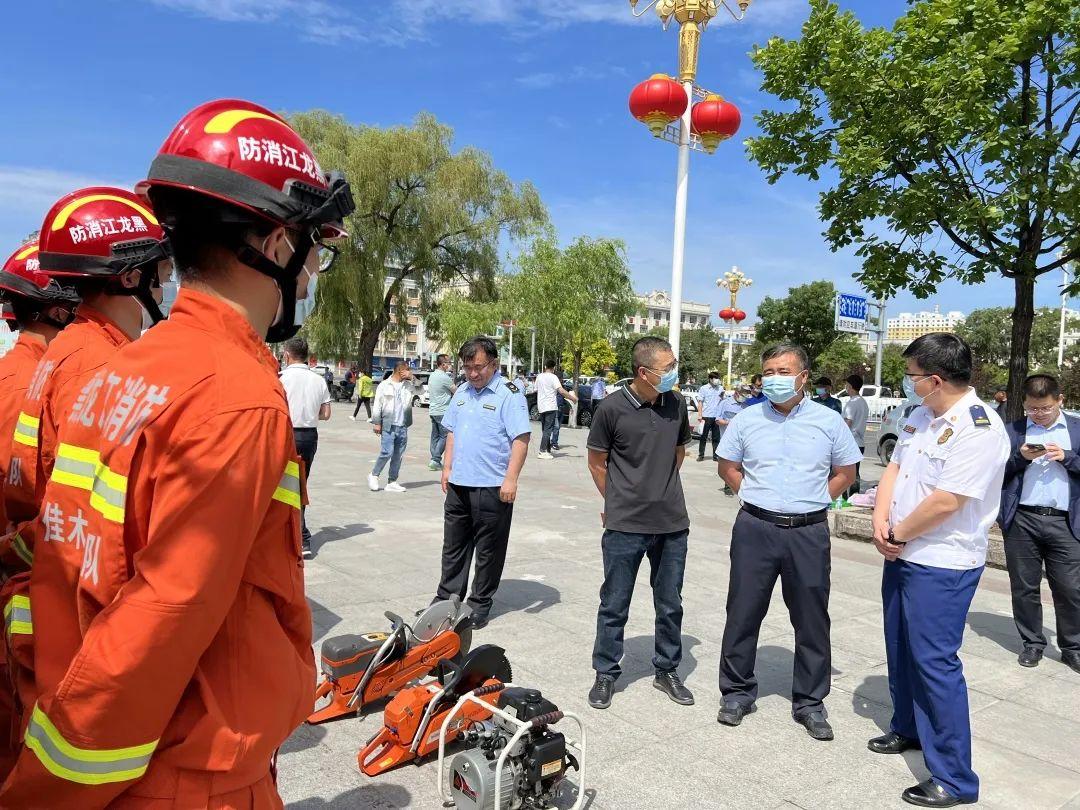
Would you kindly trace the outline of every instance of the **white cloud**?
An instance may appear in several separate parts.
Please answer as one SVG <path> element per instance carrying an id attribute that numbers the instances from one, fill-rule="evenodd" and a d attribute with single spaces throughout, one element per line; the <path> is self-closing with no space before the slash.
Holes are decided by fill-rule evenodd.
<path id="1" fill-rule="evenodd" d="M 361 16 L 341 6 L 325 0 L 150 0 L 154 5 L 195 16 L 233 23 L 276 24 L 287 24 L 293 26 L 307 39 L 321 42 L 354 41 L 369 38 L 360 24 Z"/>
<path id="2" fill-rule="evenodd" d="M 96 185 L 107 185 L 131 188 L 132 182 L 118 182 L 115 178 L 110 180 L 45 168 L 5 166 L 0 164 L 0 211 L 29 211 L 40 208 L 39 218 L 60 197 L 76 189 Z"/>

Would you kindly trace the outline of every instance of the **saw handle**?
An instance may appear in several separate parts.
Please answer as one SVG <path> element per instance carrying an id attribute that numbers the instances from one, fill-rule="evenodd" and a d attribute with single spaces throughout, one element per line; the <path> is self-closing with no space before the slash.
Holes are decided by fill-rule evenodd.
<path id="1" fill-rule="evenodd" d="M 478 697 L 499 692 L 505 689 L 505 684 L 499 683 L 479 687 L 471 692 L 472 694 Z"/>

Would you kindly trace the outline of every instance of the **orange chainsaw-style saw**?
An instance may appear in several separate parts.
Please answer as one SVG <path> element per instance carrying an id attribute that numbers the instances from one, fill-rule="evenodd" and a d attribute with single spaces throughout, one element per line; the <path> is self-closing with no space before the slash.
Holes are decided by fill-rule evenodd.
<path id="1" fill-rule="evenodd" d="M 307 723 L 316 724 L 349 714 L 355 714 L 366 705 L 399 691 L 411 682 L 427 676 L 443 661 L 461 659 L 471 646 L 471 609 L 455 597 L 449 600 L 436 602 L 419 614 L 412 626 L 399 616 L 388 611 L 384 614 L 391 623 L 391 631 L 337 636 L 324 641 L 321 648 L 321 679 L 316 689 L 314 711 L 307 719 Z"/>

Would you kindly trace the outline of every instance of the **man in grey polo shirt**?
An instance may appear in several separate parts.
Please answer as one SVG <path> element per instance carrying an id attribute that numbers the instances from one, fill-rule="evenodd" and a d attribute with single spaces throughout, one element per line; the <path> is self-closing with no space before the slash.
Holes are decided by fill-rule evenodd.
<path id="1" fill-rule="evenodd" d="M 441 470 L 448 432 L 443 425 L 443 418 L 448 408 L 452 397 L 456 390 L 456 386 L 449 372 L 451 367 L 450 359 L 447 354 L 440 354 L 436 356 L 435 369 L 429 377 L 428 383 L 429 405 L 429 416 L 431 421 L 430 452 L 431 459 L 428 465 L 428 470 Z"/>
<path id="2" fill-rule="evenodd" d="M 605 528 L 602 541 L 604 572 L 593 657 L 596 678 L 588 697 L 590 705 L 601 710 L 610 706 L 614 683 L 620 675 L 624 631 L 638 569 L 645 555 L 649 558 L 655 611 L 654 685 L 682 706 L 694 703 L 693 695 L 682 683 L 677 671 L 682 655 L 681 625 L 683 612 L 681 598 L 689 524 L 679 472 L 692 436 L 684 397 L 671 390 L 678 379 L 677 361 L 667 340 L 649 336 L 636 341 L 632 354 L 633 382 L 602 400 L 595 410 L 587 443 L 589 470 L 605 504 L 600 519 Z"/>

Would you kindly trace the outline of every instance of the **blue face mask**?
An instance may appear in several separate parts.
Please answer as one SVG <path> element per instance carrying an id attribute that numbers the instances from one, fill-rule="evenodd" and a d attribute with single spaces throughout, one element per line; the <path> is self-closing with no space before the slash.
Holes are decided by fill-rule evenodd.
<path id="1" fill-rule="evenodd" d="M 659 393 L 663 393 L 671 391 L 678 380 L 678 369 L 675 368 L 659 376 L 659 382 L 654 386 Z"/>
<path id="2" fill-rule="evenodd" d="M 909 376 L 905 375 L 902 382 L 903 391 L 910 401 L 918 405 L 923 405 L 926 398 L 927 397 L 918 395 L 915 390 L 915 386 L 916 384 Z"/>
<path id="3" fill-rule="evenodd" d="M 314 310 L 315 306 L 315 294 L 319 275 L 318 273 L 310 274 L 307 286 L 307 296 L 303 299 L 296 299 L 295 306 L 294 324 L 297 326 L 302 326 Z"/>
<path id="4" fill-rule="evenodd" d="M 787 402 L 796 396 L 795 380 L 797 375 L 791 376 L 775 375 L 763 378 L 762 391 L 772 403 L 779 404 Z"/>

